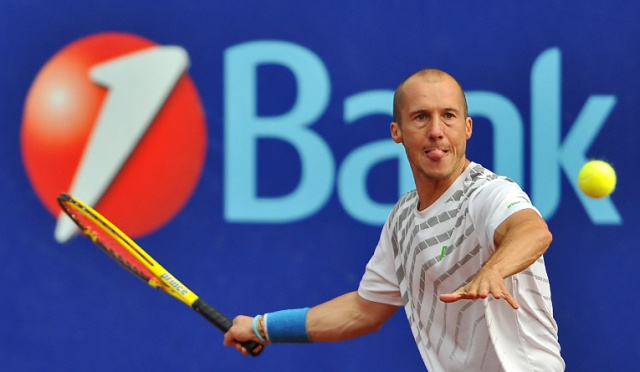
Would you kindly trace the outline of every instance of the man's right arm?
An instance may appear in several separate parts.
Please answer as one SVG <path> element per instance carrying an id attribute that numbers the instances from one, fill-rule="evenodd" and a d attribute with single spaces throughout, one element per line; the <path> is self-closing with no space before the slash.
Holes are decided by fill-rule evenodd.
<path id="1" fill-rule="evenodd" d="M 361 297 L 358 293 L 354 291 L 338 297 L 310 309 L 307 318 L 307 330 L 310 337 L 313 341 L 329 342 L 345 340 L 369 334 L 379 330 L 382 326 L 395 312 L 400 307 L 391 305 L 369 301 Z"/>
<path id="2" fill-rule="evenodd" d="M 311 342 L 332 342 L 345 340 L 369 334 L 379 330 L 382 326 L 395 312 L 399 307 L 397 306 L 369 301 L 361 297 L 355 290 L 309 309 L 306 318 L 306 332 Z M 233 325 L 225 335 L 224 340 L 225 346 L 233 346 L 247 356 L 246 350 L 238 343 L 250 340 L 266 344 L 257 337 L 253 329 L 253 317 L 239 316 L 233 320 Z"/>

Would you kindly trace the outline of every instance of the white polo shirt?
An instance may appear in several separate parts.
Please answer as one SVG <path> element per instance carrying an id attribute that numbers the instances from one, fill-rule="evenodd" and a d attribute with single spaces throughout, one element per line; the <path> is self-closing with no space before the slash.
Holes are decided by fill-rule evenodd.
<path id="1" fill-rule="evenodd" d="M 495 229 L 510 215 L 524 209 L 535 209 L 527 196 L 515 182 L 495 174 L 473 161 L 458 179 L 434 204 L 422 211 L 418 211 L 418 196 L 415 190 L 404 195 L 395 206 L 383 228 L 379 242 L 362 278 L 358 291 L 361 297 L 376 302 L 404 306 L 417 345 L 428 371 L 563 371 L 564 367 L 557 335 L 557 326 L 553 316 L 550 288 L 543 257 L 525 270 L 506 279 L 504 284 L 520 305 L 520 309 L 514 311 L 506 301 L 497 301 L 490 296 L 484 300 L 463 300 L 448 304 L 439 300 L 440 294 L 452 292 L 469 282 L 496 249 L 493 238 Z"/>

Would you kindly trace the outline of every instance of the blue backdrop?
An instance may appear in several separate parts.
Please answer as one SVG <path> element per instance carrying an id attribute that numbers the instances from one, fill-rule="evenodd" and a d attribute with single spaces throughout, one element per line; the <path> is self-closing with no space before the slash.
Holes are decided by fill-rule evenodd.
<path id="1" fill-rule="evenodd" d="M 461 2 L 451 5 L 427 1 L 364 1 L 311 3 L 279 1 L 42 1 L 0 2 L 0 177 L 5 209 L 1 216 L 0 281 L 3 287 L 0 362 L 3 370 L 265 370 L 270 371 L 424 370 L 402 310 L 377 334 L 338 344 L 270 346 L 259 358 L 246 358 L 222 346 L 222 335 L 183 304 L 149 288 L 117 267 L 84 238 L 62 244 L 53 239 L 56 220 L 36 194 L 25 167 L 21 133 L 26 99 L 36 76 L 53 56 L 74 41 L 112 31 L 138 36 L 163 46 L 176 45 L 188 53 L 189 71 L 205 112 L 207 143 L 204 165 L 186 204 L 166 222 L 136 240 L 199 295 L 230 316 L 313 305 L 355 289 L 377 242 L 381 222 L 400 192 L 411 187 L 400 148 L 389 143 L 390 94 L 404 77 L 423 67 L 437 67 L 456 75 L 467 91 L 475 130 L 467 151 L 470 158 L 516 179 L 530 194 L 550 225 L 555 239 L 546 256 L 563 356 L 572 371 L 633 370 L 640 351 L 637 316 L 640 306 L 636 285 L 640 260 L 634 231 L 639 225 L 637 186 L 640 49 L 639 3 L 633 2 Z M 617 168 L 619 184 L 611 198 L 595 201 L 581 196 L 575 189 L 575 175 L 586 158 L 604 158 Z M 135 221 L 155 212 L 154 205 L 131 211 Z"/>

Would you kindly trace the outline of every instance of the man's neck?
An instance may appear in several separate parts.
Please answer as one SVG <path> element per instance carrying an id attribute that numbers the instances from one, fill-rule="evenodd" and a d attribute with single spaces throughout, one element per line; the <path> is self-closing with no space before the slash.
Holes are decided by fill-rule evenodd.
<path id="1" fill-rule="evenodd" d="M 447 177 L 441 180 L 425 179 L 418 183 L 418 181 L 416 187 L 419 198 L 418 210 L 421 211 L 427 208 L 437 201 L 466 170 L 470 163 L 468 159 L 464 158 L 461 162 L 461 165 Z"/>

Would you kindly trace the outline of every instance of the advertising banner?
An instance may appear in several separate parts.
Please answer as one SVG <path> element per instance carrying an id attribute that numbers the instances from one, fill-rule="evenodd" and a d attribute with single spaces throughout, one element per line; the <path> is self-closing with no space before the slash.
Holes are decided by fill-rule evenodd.
<path id="1" fill-rule="evenodd" d="M 0 188 L 5 207 L 1 215 L 0 280 L 3 284 L 0 369 L 12 371 L 58 370 L 263 371 L 419 371 L 425 368 L 402 308 L 375 334 L 344 342 L 268 346 L 258 358 L 245 357 L 223 345 L 223 335 L 192 310 L 129 275 L 79 234 L 74 224 L 62 214 L 55 198 L 65 191 L 92 205 L 128 234 L 193 291 L 230 317 L 316 305 L 357 288 L 386 218 L 400 196 L 415 187 L 405 152 L 390 136 L 394 90 L 407 76 L 428 66 L 452 73 L 465 89 L 474 131 L 466 149 L 468 158 L 516 181 L 527 193 L 549 225 L 554 241 L 545 256 L 562 354 L 570 371 L 634 370 L 640 346 L 635 335 L 640 301 L 635 295 L 640 259 L 634 230 L 640 226 L 637 167 L 640 107 L 640 26 L 636 20 L 640 5 L 634 2 L 509 2 L 353 1 L 349 2 L 237 1 L 42 1 L 0 2 L 0 142 Z M 581 192 L 576 181 L 581 166 L 590 159 L 604 159 L 617 170 L 617 187 L 611 196 L 594 200 Z"/>

